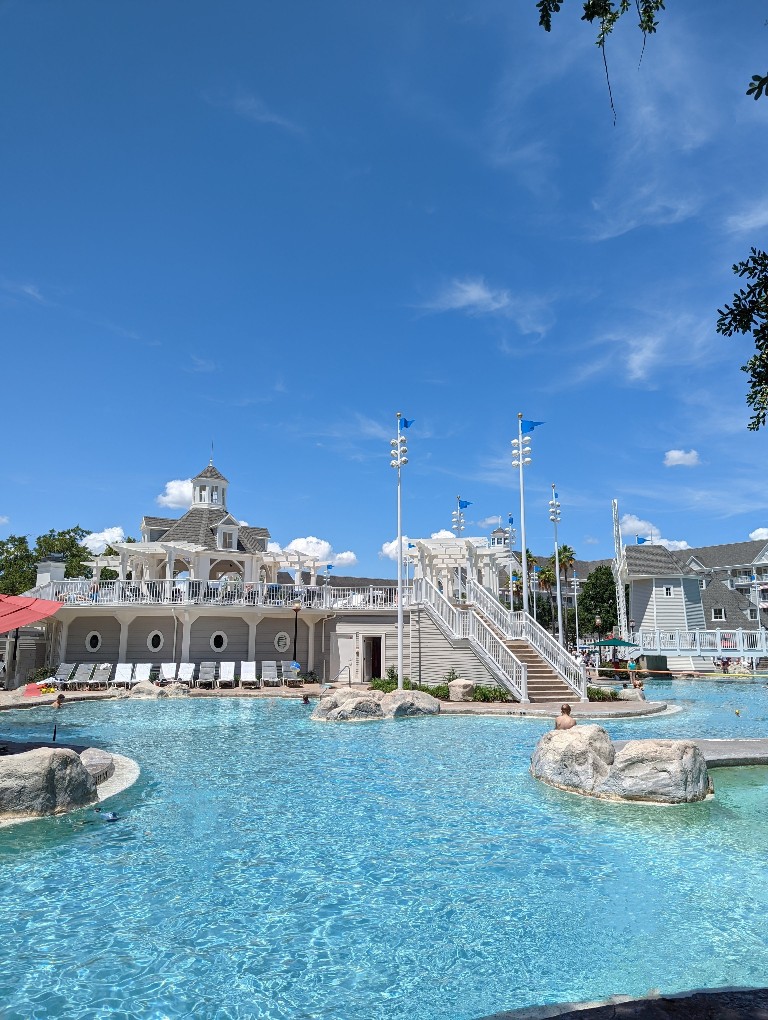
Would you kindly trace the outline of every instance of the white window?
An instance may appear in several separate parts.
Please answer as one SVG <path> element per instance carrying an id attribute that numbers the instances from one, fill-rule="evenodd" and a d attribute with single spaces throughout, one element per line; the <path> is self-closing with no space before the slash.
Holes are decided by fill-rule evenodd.
<path id="1" fill-rule="evenodd" d="M 102 639 L 100 633 L 95 631 L 92 631 L 86 636 L 85 643 L 86 650 L 93 652 L 99 650 L 102 643 Z"/>
<path id="2" fill-rule="evenodd" d="M 222 534 L 222 549 L 233 549 L 233 533 L 225 530 Z"/>
<path id="3" fill-rule="evenodd" d="M 217 504 L 219 501 L 219 486 L 211 486 L 211 503 Z"/>
<path id="4" fill-rule="evenodd" d="M 673 590 L 672 586 L 665 586 L 664 589 L 664 596 L 668 598 L 672 597 L 673 595 Z"/>
<path id="5" fill-rule="evenodd" d="M 706 582 L 704 578 L 700 578 L 699 581 L 699 586 L 701 590 L 704 590 L 706 586 Z"/>
<path id="6" fill-rule="evenodd" d="M 748 613 L 749 611 L 749 619 L 753 621 L 758 620 L 758 609 L 755 607 L 750 607 Z"/>
<path id="7" fill-rule="evenodd" d="M 199 487 L 199 494 L 198 496 L 199 502 L 206 502 L 206 496 L 207 488 L 204 484 Z"/>
<path id="8" fill-rule="evenodd" d="M 146 644 L 149 651 L 155 652 L 161 650 L 164 644 L 164 636 L 161 631 L 155 630 L 148 635 Z"/>
<path id="9" fill-rule="evenodd" d="M 213 651 L 222 651 L 226 649 L 228 641 L 227 636 L 224 632 L 218 631 L 212 634 L 210 640 L 210 646 Z"/>
<path id="10" fill-rule="evenodd" d="M 724 608 L 713 608 L 712 613 L 712 617 L 713 621 L 718 621 L 722 622 L 725 621 L 725 612 Z"/>

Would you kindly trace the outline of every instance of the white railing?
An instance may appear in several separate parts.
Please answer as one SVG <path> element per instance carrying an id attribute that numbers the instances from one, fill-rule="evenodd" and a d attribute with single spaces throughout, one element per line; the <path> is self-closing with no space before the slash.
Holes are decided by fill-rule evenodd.
<path id="1" fill-rule="evenodd" d="M 679 653 L 689 655 L 711 657 L 734 655 L 744 655 L 756 658 L 768 656 L 768 630 L 725 629 L 686 631 L 671 631 L 642 629 L 634 633 L 633 639 L 642 649 L 644 653 L 653 654 Z"/>
<path id="2" fill-rule="evenodd" d="M 560 677 L 582 700 L 586 700 L 586 690 L 587 682 L 585 669 L 578 665 L 571 654 L 551 635 L 528 614 L 521 612 L 512 612 L 501 605 L 493 595 L 471 579 L 467 584 L 467 599 L 475 604 L 483 615 L 487 617 L 508 640 L 526 640 Z"/>
<path id="3" fill-rule="evenodd" d="M 361 586 L 357 587 L 311 586 L 183 579 L 167 580 L 110 580 L 97 582 L 79 579 L 51 582 L 28 592 L 32 596 L 84 607 L 113 606 L 135 604 L 159 604 L 277 607 L 291 607 L 298 603 L 304 608 L 326 609 L 335 611 L 374 610 L 397 610 L 397 586 Z M 412 591 L 408 586 L 404 590 L 404 607 L 410 606 Z"/>
<path id="4" fill-rule="evenodd" d="M 465 608 L 452 605 L 439 590 L 426 579 L 421 578 L 414 581 L 413 604 L 419 603 L 424 605 L 433 619 L 448 638 L 454 640 L 467 639 L 475 652 L 499 683 L 520 701 L 527 701 L 527 668 L 504 644 L 476 611 L 470 607 Z"/>

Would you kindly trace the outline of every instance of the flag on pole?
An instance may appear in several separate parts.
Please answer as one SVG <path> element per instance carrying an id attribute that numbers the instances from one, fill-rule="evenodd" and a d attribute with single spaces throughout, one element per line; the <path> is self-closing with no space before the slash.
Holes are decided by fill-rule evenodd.
<path id="1" fill-rule="evenodd" d="M 415 420 L 413 419 L 409 420 L 403 417 L 402 422 L 403 427 L 406 428 L 410 428 L 412 424 L 413 424 Z"/>
<path id="2" fill-rule="evenodd" d="M 546 423 L 542 421 L 522 420 L 521 422 L 522 432 L 530 432 L 542 425 Z"/>
<path id="3" fill-rule="evenodd" d="M 460 509 L 465 509 L 472 505 L 471 501 L 461 500 L 460 499 L 458 504 Z"/>
<path id="4" fill-rule="evenodd" d="M 641 537 L 637 535 L 636 536 L 636 544 L 640 545 L 645 543 L 649 540 L 645 537 Z"/>
<path id="5" fill-rule="evenodd" d="M 514 519 L 512 514 L 508 514 L 508 522 L 510 526 L 514 524 Z"/>

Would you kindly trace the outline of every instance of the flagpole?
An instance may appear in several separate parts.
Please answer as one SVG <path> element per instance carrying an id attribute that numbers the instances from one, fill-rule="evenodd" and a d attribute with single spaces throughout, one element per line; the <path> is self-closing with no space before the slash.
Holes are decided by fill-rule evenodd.
<path id="1" fill-rule="evenodd" d="M 406 441 L 401 429 L 402 423 L 402 412 L 396 412 L 397 434 L 396 438 L 390 441 L 391 451 L 391 465 L 397 469 L 397 661 L 398 689 L 403 690 L 403 649 L 404 625 L 403 602 L 403 556 L 401 471 L 403 466 L 408 463 Z M 405 427 L 409 427 L 412 421 L 404 421 Z"/>
<path id="2" fill-rule="evenodd" d="M 529 613 L 528 578 L 527 547 L 526 542 L 524 492 L 524 465 L 523 446 L 522 413 L 518 413 L 518 445 L 519 455 L 518 460 L 520 499 L 520 507 L 521 559 L 523 576 L 522 581 L 523 586 L 522 595 L 523 609 L 524 613 Z"/>

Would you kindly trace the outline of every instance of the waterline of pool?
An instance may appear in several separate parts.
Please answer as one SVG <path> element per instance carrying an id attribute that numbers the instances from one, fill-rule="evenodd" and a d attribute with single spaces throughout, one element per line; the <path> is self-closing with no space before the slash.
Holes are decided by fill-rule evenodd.
<path id="1" fill-rule="evenodd" d="M 298 702 L 196 699 L 187 701 L 78 703 L 59 714 L 69 739 L 129 754 L 143 767 L 137 784 L 109 804 L 121 814 L 120 824 L 104 825 L 91 811 L 0 831 L 0 913 L 9 960 L 0 978 L 3 1018 L 215 1017 L 467 1020 L 514 1006 L 686 988 L 766 984 L 768 901 L 761 879 L 768 833 L 768 769 L 717 769 L 715 800 L 662 812 L 574 798 L 534 783 L 527 771 L 531 749 L 551 720 L 457 717 L 352 726 L 315 725 Z M 767 690 L 730 683 L 655 686 L 648 696 L 683 701 L 685 712 L 605 724 L 612 736 L 766 736 Z M 32 739 L 48 730 L 48 711 L 3 713 L 2 732 Z"/>

